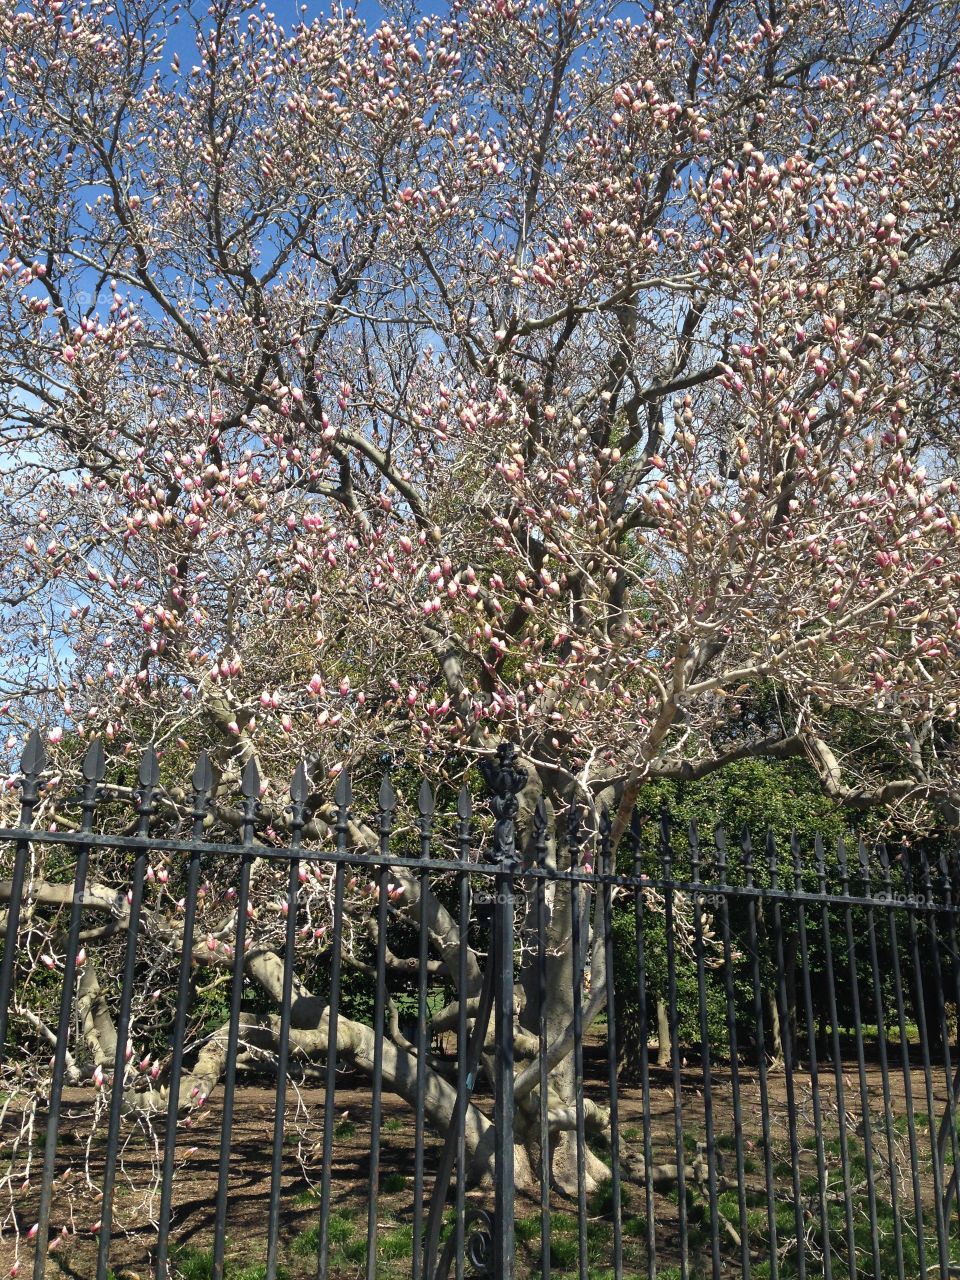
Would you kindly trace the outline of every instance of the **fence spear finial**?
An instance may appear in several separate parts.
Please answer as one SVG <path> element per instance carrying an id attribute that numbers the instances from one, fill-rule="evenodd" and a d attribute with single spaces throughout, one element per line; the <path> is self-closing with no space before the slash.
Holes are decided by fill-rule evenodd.
<path id="1" fill-rule="evenodd" d="M 82 773 L 85 780 L 89 783 L 98 783 L 102 781 L 106 772 L 106 761 L 102 741 L 98 735 L 91 742 L 85 754 L 82 767 Z"/>
<path id="2" fill-rule="evenodd" d="M 42 771 L 46 763 L 45 752 L 41 735 L 38 729 L 34 728 L 30 733 L 25 744 L 20 765 L 22 773 L 27 776 L 36 776 Z"/>
<path id="3" fill-rule="evenodd" d="M 342 810 L 348 809 L 352 800 L 352 790 L 349 772 L 346 768 L 342 768 L 338 776 L 334 796 L 337 807 Z"/>
<path id="4" fill-rule="evenodd" d="M 39 778 L 46 764 L 45 752 L 41 736 L 38 730 L 34 728 L 27 739 L 21 760 L 21 802 L 22 806 L 21 825 L 28 825 L 32 819 L 32 811 L 39 799 Z"/>
<path id="5" fill-rule="evenodd" d="M 160 780 L 160 772 L 159 761 L 153 744 L 148 744 L 143 753 L 139 767 L 138 777 L 141 788 L 145 790 L 155 788 Z"/>
<path id="6" fill-rule="evenodd" d="M 468 787 L 464 784 L 460 789 L 458 796 L 457 810 L 458 816 L 462 821 L 469 821 L 472 815 L 472 798 Z"/>
<path id="7" fill-rule="evenodd" d="M 435 808 L 435 802 L 432 790 L 427 780 L 422 779 L 418 794 L 418 810 L 421 816 L 425 818 L 433 816 Z"/>
<path id="8" fill-rule="evenodd" d="M 209 757 L 205 750 L 200 750 L 191 779 L 193 789 L 198 796 L 204 796 L 211 790 L 213 783 L 213 772 Z"/>
<path id="9" fill-rule="evenodd" d="M 306 803 L 309 792 L 308 776 L 305 762 L 300 762 L 296 769 L 290 784 L 290 795 L 294 803 L 301 806 Z"/>

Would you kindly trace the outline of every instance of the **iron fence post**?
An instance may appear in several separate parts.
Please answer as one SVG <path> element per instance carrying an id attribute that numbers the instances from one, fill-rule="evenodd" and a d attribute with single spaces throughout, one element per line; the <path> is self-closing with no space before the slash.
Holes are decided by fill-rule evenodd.
<path id="1" fill-rule="evenodd" d="M 497 1136 L 495 1175 L 495 1219 L 496 1233 L 494 1263 L 494 1280 L 512 1280 L 514 1272 L 514 1218 L 513 1081 L 514 1063 L 513 1008 L 513 897 L 510 876 L 499 877 L 495 931 L 497 985 L 495 1009 L 495 1078 L 495 1124 Z"/>
<path id="2" fill-rule="evenodd" d="M 485 780 L 492 793 L 491 805 L 495 820 L 493 836 L 493 859 L 503 869 L 497 874 L 494 923 L 495 1007 L 495 1092 L 494 1117 L 497 1140 L 494 1181 L 495 1201 L 493 1267 L 494 1280 L 513 1280 L 515 1256 L 514 1201 L 514 922 L 513 878 L 518 868 L 516 837 L 517 796 L 527 781 L 527 772 L 516 765 L 517 749 L 511 744 L 502 744 L 497 751 L 497 759 L 485 761 L 482 768 Z"/>

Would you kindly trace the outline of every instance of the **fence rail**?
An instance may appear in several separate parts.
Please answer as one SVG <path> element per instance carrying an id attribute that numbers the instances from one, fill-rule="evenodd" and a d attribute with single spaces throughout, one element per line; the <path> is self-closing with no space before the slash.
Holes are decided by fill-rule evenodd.
<path id="1" fill-rule="evenodd" d="M 517 802 L 528 778 L 509 747 L 483 764 L 486 798 L 384 780 L 355 799 L 346 773 L 326 798 L 298 768 L 286 801 L 264 794 L 255 764 L 245 766 L 238 801 L 226 796 L 202 754 L 188 796 L 176 795 L 148 748 L 133 791 L 109 775 L 101 743 L 89 747 L 77 796 L 54 793 L 36 733 L 24 753 L 18 822 L 2 829 L 3 954 L 0 963 L 0 1266 L 14 1274 L 253 1280 L 309 1277 L 625 1277 L 947 1277 L 960 1274 L 958 878 L 954 861 L 926 850 L 765 843 L 671 828 L 668 816 L 635 813 L 617 849 L 607 812 L 540 802 L 522 823 Z"/>

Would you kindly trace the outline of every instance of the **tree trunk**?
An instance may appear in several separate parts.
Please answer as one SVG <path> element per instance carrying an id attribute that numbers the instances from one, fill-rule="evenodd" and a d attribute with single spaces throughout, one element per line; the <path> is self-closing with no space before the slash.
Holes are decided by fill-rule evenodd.
<path id="1" fill-rule="evenodd" d="M 943 1050 L 943 1022 L 941 1016 L 941 1003 L 943 999 L 943 990 L 935 985 L 933 965 L 929 963 L 929 958 L 921 953 L 921 985 L 924 1017 L 926 1022 L 927 1040 L 931 1053 L 936 1054 Z"/>
<path id="2" fill-rule="evenodd" d="M 794 931 L 786 939 L 784 951 L 786 997 L 787 1003 L 788 1025 L 788 1031 L 793 1051 L 793 1057 L 796 1061 L 798 1050 L 798 1020 L 796 980 L 796 967 L 799 945 L 799 935 Z"/>
<path id="3" fill-rule="evenodd" d="M 581 957 L 575 966 L 572 920 L 572 888 L 560 880 L 547 883 L 544 893 L 545 935 L 545 1019 L 548 1045 L 559 1039 L 570 1026 L 573 1016 L 575 972 L 581 972 L 586 958 L 591 955 L 591 894 L 581 888 L 579 892 Z M 578 1093 L 582 1094 L 582 1084 L 577 1083 L 573 1053 L 568 1053 L 547 1072 L 551 1115 L 565 1114 L 563 1129 L 553 1135 L 546 1157 L 550 1165 L 551 1183 L 566 1194 L 576 1194 L 578 1173 L 576 1132 L 569 1127 L 575 1120 Z M 540 1025 L 540 978 L 537 939 L 536 903 L 531 900 L 521 927 L 526 941 L 519 975 L 523 998 L 518 1026 L 529 1036 L 538 1036 Z M 522 1101 L 519 1116 L 526 1128 L 526 1147 L 535 1166 L 540 1160 L 539 1089 Z M 584 1153 L 588 1190 L 610 1177 L 609 1168 L 588 1149 Z M 570 868 L 570 857 L 562 838 L 559 843 L 555 837 L 548 844 L 548 865 Z M 586 998 L 581 984 L 581 1002 Z"/>
<path id="4" fill-rule="evenodd" d="M 770 1028 L 770 1041 L 767 1049 L 777 1063 L 783 1063 L 784 1058 L 780 1014 L 777 995 L 776 991 L 767 991 L 766 998 Z"/>
<path id="5" fill-rule="evenodd" d="M 658 1047 L 657 1064 L 661 1067 L 670 1067 L 672 1048 L 669 1017 L 667 1004 L 659 998 L 656 1002 L 656 1013 L 658 1032 Z"/>

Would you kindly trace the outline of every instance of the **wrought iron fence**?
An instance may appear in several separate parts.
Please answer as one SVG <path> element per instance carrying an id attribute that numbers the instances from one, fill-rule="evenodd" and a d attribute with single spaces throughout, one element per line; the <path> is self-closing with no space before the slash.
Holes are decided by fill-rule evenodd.
<path id="1" fill-rule="evenodd" d="M 517 822 L 525 776 L 509 747 L 481 766 L 489 797 L 479 810 L 466 787 L 446 801 L 423 783 L 414 799 L 385 777 L 376 797 L 355 801 L 345 772 L 328 799 L 297 769 L 286 807 L 263 795 L 255 764 L 247 764 L 233 808 L 202 754 L 189 793 L 177 795 L 148 748 L 134 789 L 108 773 L 99 741 L 87 751 L 79 794 L 53 812 L 41 741 L 35 733 L 24 752 L 18 821 L 2 829 L 4 926 L 0 986 L 0 1264 L 12 1274 L 254 1280 L 308 1277 L 667 1277 L 946 1277 L 960 1273 L 957 873 L 952 861 L 926 851 L 764 844 L 659 824 L 655 849 L 644 838 L 649 819 L 635 810 L 621 836 L 611 814 L 538 804 L 528 823 Z"/>

